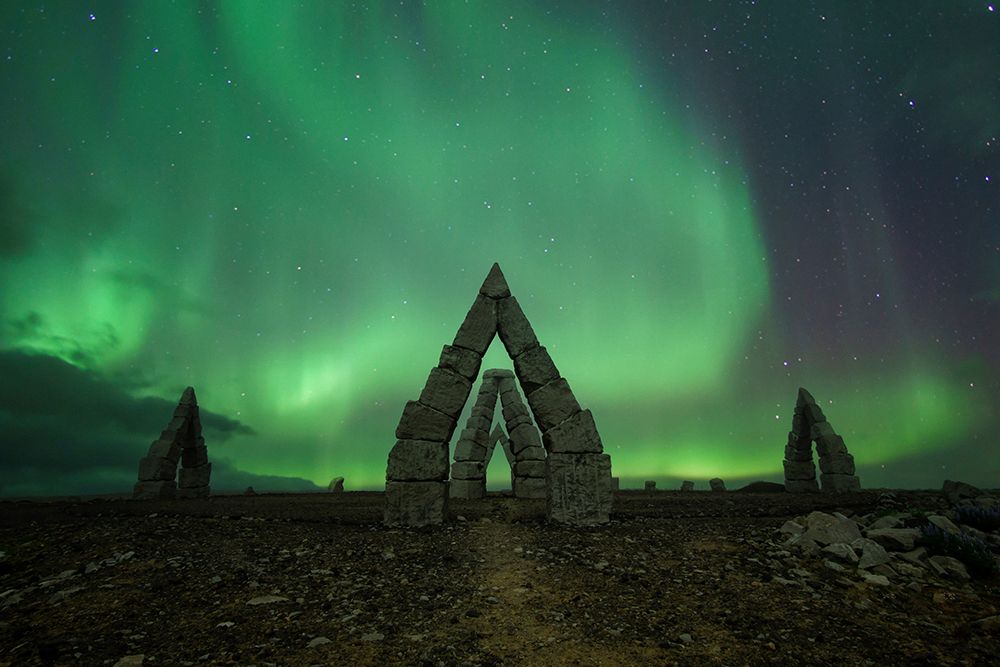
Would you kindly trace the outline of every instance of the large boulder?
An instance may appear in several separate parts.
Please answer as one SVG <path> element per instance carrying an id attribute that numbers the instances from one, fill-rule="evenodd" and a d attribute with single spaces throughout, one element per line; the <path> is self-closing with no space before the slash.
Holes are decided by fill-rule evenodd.
<path id="1" fill-rule="evenodd" d="M 835 543 L 845 543 L 849 544 L 854 540 L 862 537 L 858 524 L 851 519 L 843 518 L 817 511 L 813 511 L 806 519 L 805 531 L 802 535 L 804 539 L 809 539 L 822 546 Z"/>

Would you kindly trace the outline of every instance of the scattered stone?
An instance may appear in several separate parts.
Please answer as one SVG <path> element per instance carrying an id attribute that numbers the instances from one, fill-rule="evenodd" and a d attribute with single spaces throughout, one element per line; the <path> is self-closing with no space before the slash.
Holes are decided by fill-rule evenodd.
<path id="1" fill-rule="evenodd" d="M 288 598 L 276 595 L 263 595 L 251 599 L 246 603 L 247 605 L 256 606 L 288 601 Z"/>
<path id="2" fill-rule="evenodd" d="M 850 519 L 842 519 L 822 512 L 814 511 L 806 518 L 806 530 L 801 537 L 814 541 L 821 546 L 836 543 L 850 543 L 861 536 L 857 523 Z"/>
<path id="3" fill-rule="evenodd" d="M 127 655 L 115 662 L 113 667 L 142 667 L 145 658 L 145 654 L 135 654 L 133 655 Z"/>
<path id="4" fill-rule="evenodd" d="M 961 534 L 962 530 L 948 518 L 940 515 L 931 515 L 927 517 L 928 522 L 934 525 L 945 532 L 957 535 Z"/>
<path id="5" fill-rule="evenodd" d="M 861 556 L 858 562 L 858 567 L 861 569 L 873 568 L 889 562 L 890 556 L 883 547 L 872 539 L 862 537 L 854 540 L 851 544 L 852 548 L 861 553 Z"/>
<path id="6" fill-rule="evenodd" d="M 921 535 L 920 529 L 896 528 L 886 528 L 882 529 L 868 529 L 865 536 L 877 542 L 887 550 L 892 551 L 909 551 L 913 549 L 916 541 Z"/>
<path id="7" fill-rule="evenodd" d="M 886 576 L 877 574 L 872 574 L 861 569 L 859 572 L 864 582 L 872 585 L 885 587 L 890 585 L 890 581 Z"/>
<path id="8" fill-rule="evenodd" d="M 942 487 L 942 493 L 951 505 L 957 505 L 962 499 L 973 499 L 983 495 L 982 491 L 976 487 L 960 481 L 945 480 Z"/>
<path id="9" fill-rule="evenodd" d="M 930 556 L 928 560 L 931 567 L 940 575 L 952 579 L 963 581 L 969 580 L 970 576 L 964 564 L 955 558 L 941 555 Z"/>
<path id="10" fill-rule="evenodd" d="M 314 648 L 323 645 L 332 643 L 331 640 L 326 637 L 322 636 L 318 636 L 308 642 L 307 648 Z"/>
<path id="11" fill-rule="evenodd" d="M 842 543 L 833 543 L 822 548 L 821 552 L 829 554 L 839 560 L 853 564 L 858 563 L 859 559 L 853 548 L 850 545 Z"/>

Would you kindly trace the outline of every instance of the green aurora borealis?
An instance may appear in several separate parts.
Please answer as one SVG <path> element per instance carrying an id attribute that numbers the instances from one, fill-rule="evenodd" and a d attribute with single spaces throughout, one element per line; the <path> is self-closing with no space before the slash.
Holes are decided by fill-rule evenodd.
<path id="1" fill-rule="evenodd" d="M 949 475 L 996 487 L 998 465 L 982 461 L 996 432 L 997 364 L 987 345 L 997 321 L 996 183 L 977 175 L 978 218 L 965 222 L 972 238 L 953 249 L 969 261 L 941 294 L 924 289 L 924 254 L 926 219 L 901 214 L 896 193 L 880 189 L 877 161 L 849 154 L 858 138 L 798 149 L 798 160 L 838 174 L 809 199 L 786 192 L 782 147 L 765 167 L 756 133 L 788 134 L 788 118 L 761 118 L 753 132 L 708 74 L 685 66 L 701 54 L 693 46 L 668 68 L 636 16 L 583 4 L 438 3 L 353 7 L 332 3 L 236 2 L 209 3 L 144 2 L 5 6 L 0 12 L 6 33 L 2 85 L 13 106 L 3 122 L 0 349 L 56 357 L 141 397 L 176 400 L 185 385 L 195 385 L 202 407 L 254 429 L 208 445 L 211 457 L 250 473 L 305 478 L 323 486 L 334 475 L 346 476 L 348 489 L 380 488 L 398 416 L 454 335 L 492 262 L 499 262 L 535 331 L 596 422 L 624 487 L 684 478 L 778 479 L 797 386 L 810 388 L 857 460 L 863 486 L 936 486 Z M 59 477 L 40 474 L 35 463 L 0 483 L 4 495 L 126 489 L 163 415 L 134 445 L 133 460 L 97 462 Z M 696 39 L 710 20 L 692 9 L 675 29 Z M 901 51 L 894 86 L 921 77 Z M 482 368 L 512 366 L 496 340 Z M 764 64 L 737 70 L 733 77 L 776 77 Z M 984 165 L 996 154 L 996 138 L 973 157 Z M 980 129 L 951 118 L 977 147 Z M 492 465 L 491 486 L 506 481 L 500 466 Z M 956 148 L 924 139 L 945 155 Z"/>

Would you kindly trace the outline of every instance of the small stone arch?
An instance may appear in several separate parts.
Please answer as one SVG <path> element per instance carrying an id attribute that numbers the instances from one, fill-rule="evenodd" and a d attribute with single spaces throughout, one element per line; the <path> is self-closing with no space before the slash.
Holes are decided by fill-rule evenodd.
<path id="1" fill-rule="evenodd" d="M 512 487 L 516 498 L 545 498 L 545 452 L 540 436 L 518 391 L 514 373 L 503 369 L 485 370 L 476 401 L 455 448 L 449 491 L 450 498 L 482 498 L 485 494 L 485 475 L 489 462 L 498 441 L 504 450 L 512 469 Z M 498 422 L 491 435 L 488 429 L 493 420 L 498 395 L 501 402 L 503 416 L 509 438 Z"/>
<path id="2" fill-rule="evenodd" d="M 184 390 L 171 420 L 158 439 L 151 444 L 146 456 L 139 461 L 138 480 L 133 489 L 133 497 L 137 499 L 162 499 L 192 497 L 207 497 L 210 493 L 211 466 L 202 432 L 199 409 L 194 388 L 189 386 Z M 182 466 L 178 472 L 179 461 Z"/>
<path id="3" fill-rule="evenodd" d="M 786 491 L 797 493 L 820 492 L 820 486 L 817 482 L 811 444 L 815 441 L 821 473 L 820 478 L 823 492 L 846 492 L 860 489 L 860 482 L 857 476 L 853 456 L 849 453 L 842 437 L 836 433 L 812 395 L 806 389 L 799 387 L 793 419 L 792 429 L 789 433 L 783 462 Z"/>

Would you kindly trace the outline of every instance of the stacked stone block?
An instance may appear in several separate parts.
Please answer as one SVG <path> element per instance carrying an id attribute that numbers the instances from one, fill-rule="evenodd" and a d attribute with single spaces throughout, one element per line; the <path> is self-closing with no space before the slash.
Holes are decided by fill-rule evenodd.
<path id="1" fill-rule="evenodd" d="M 495 410 L 498 392 L 498 379 L 492 370 L 488 370 L 484 374 L 476 400 L 454 452 L 454 461 L 451 468 L 450 496 L 454 498 L 471 499 L 485 497 L 485 474 L 487 463 L 487 453 L 491 445 L 491 436 L 489 431 Z"/>
<path id="2" fill-rule="evenodd" d="M 860 483 L 857 477 L 853 457 L 848 451 L 842 437 L 836 434 L 819 405 L 807 390 L 800 387 L 793 418 L 793 425 L 785 450 L 785 488 L 791 492 L 818 492 L 821 484 L 822 492 L 843 492 L 860 489 Z M 811 443 L 815 441 L 820 467 L 820 484 L 817 483 L 811 448 Z"/>
<path id="3" fill-rule="evenodd" d="M 545 474 L 545 463 L 546 453 L 537 429 L 518 391 L 514 373 L 510 371 L 497 369 L 498 387 L 506 429 L 509 434 L 509 446 L 514 459 L 512 466 L 512 487 L 515 498 L 529 498 L 542 499 L 547 497 Z"/>
<path id="4" fill-rule="evenodd" d="M 210 493 L 211 464 L 208 460 L 207 448 L 202 433 L 199 409 L 193 387 L 187 387 L 182 394 L 171 420 L 158 439 L 151 444 L 146 457 L 140 460 L 137 481 L 132 496 L 137 499 L 165 499 L 177 497 L 207 497 Z M 178 475 L 177 469 L 178 463 L 182 464 Z"/>

